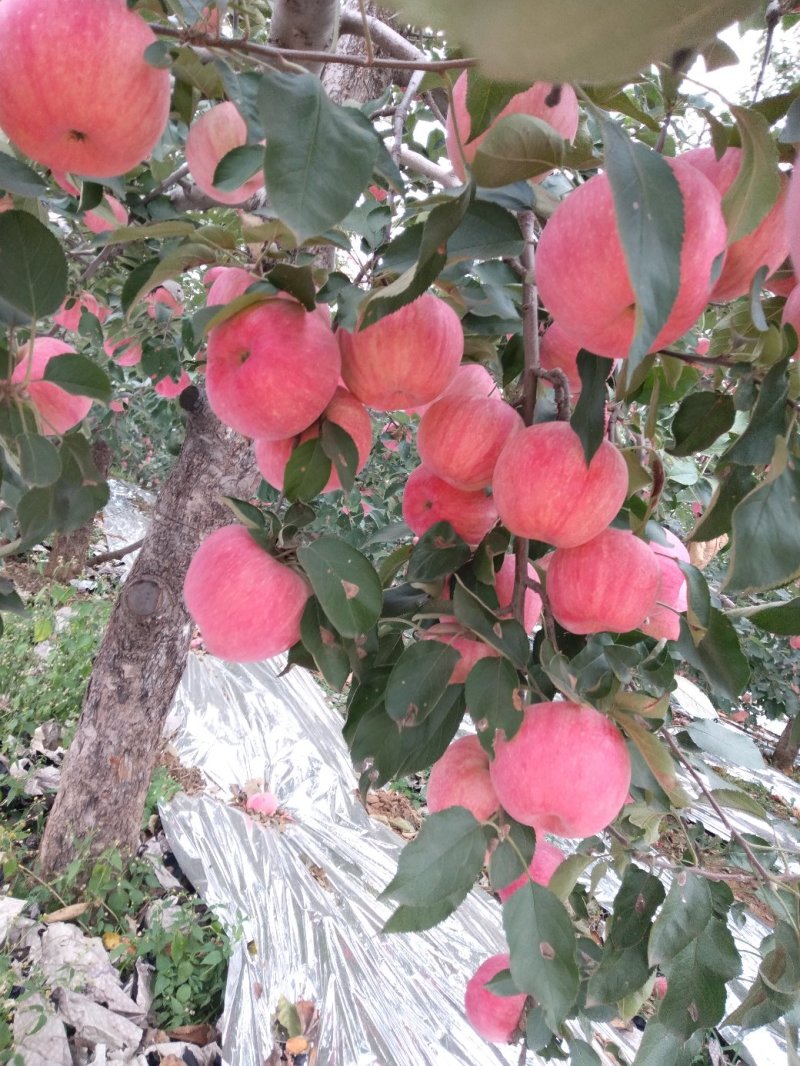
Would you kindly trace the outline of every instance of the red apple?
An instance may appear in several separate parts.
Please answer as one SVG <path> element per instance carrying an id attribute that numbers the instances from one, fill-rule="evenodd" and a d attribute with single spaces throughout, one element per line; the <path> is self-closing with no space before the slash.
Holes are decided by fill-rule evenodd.
<path id="1" fill-rule="evenodd" d="M 244 435 L 271 440 L 280 440 L 301 433 L 319 417 L 333 397 L 339 380 L 340 356 L 335 337 L 319 315 L 306 312 L 300 304 L 290 299 L 276 298 L 239 313 L 212 330 L 209 335 L 206 379 L 209 404 L 223 422 Z"/>
<path id="2" fill-rule="evenodd" d="M 233 102 L 227 101 L 210 108 L 192 122 L 186 142 L 186 159 L 192 177 L 199 188 L 209 197 L 219 203 L 229 205 L 240 204 L 249 199 L 264 186 L 264 177 L 261 170 L 237 188 L 228 192 L 218 189 L 212 182 L 218 164 L 227 153 L 247 143 L 247 129 L 246 124 Z"/>
<path id="3" fill-rule="evenodd" d="M 260 279 L 243 268 L 233 267 L 216 267 L 206 272 L 204 281 L 208 288 L 206 296 L 206 306 L 224 306 L 243 294 Z"/>
<path id="4" fill-rule="evenodd" d="M 212 654 L 231 661 L 244 662 L 265 659 L 287 650 L 300 639 L 300 621 L 310 590 L 304 578 L 296 571 L 280 563 L 259 546 L 243 526 L 231 525 L 215 531 L 204 539 L 189 565 L 184 584 L 184 597 L 188 610 L 200 629 L 207 649 Z"/>
<path id="5" fill-rule="evenodd" d="M 782 325 L 792 325 L 800 340 L 800 285 L 797 285 L 790 293 L 783 308 L 781 321 Z M 800 358 L 800 348 L 794 354 L 794 358 Z"/>
<path id="6" fill-rule="evenodd" d="M 548 568 L 546 589 L 553 615 L 562 627 L 572 633 L 584 634 L 608 631 L 623 633 L 640 627 L 655 609 L 661 581 L 661 571 L 657 557 L 647 544 L 627 530 L 607 529 L 591 540 L 576 547 L 557 549 Z"/>
<path id="7" fill-rule="evenodd" d="M 500 569 L 495 573 L 495 589 L 501 614 L 511 617 L 512 602 L 516 568 L 514 556 L 506 553 Z M 525 593 L 523 606 L 524 626 L 527 633 L 531 632 L 541 617 L 542 604 L 541 598 L 534 589 L 527 587 Z M 527 576 L 534 580 L 538 580 L 536 571 L 532 564 L 527 563 Z"/>
<path id="8" fill-rule="evenodd" d="M 792 269 L 791 264 L 788 259 L 781 265 L 778 271 L 768 277 L 764 283 L 764 288 L 770 292 L 776 295 L 787 297 L 798 283 L 797 279 Z"/>
<path id="9" fill-rule="evenodd" d="M 554 86 L 548 83 L 536 82 L 528 89 L 515 95 L 502 110 L 489 128 L 470 141 L 470 118 L 467 108 L 467 75 L 463 72 L 453 86 L 453 108 L 448 112 L 446 124 L 446 144 L 448 156 L 455 172 L 464 181 L 465 173 L 455 134 L 456 123 L 462 143 L 464 155 L 468 164 L 472 163 L 479 146 L 496 123 L 506 116 L 517 114 L 526 114 L 547 121 L 565 140 L 572 141 L 577 131 L 579 120 L 579 109 L 575 91 L 570 85 L 564 84 L 559 87 L 556 101 L 549 102 Z M 546 175 L 542 174 L 536 180 L 542 180 Z"/>
<path id="10" fill-rule="evenodd" d="M 105 341 L 104 346 L 105 355 L 116 360 L 118 365 L 127 367 L 139 364 L 142 358 L 142 347 L 132 338 Z"/>
<path id="11" fill-rule="evenodd" d="M 277 798 L 270 792 L 259 791 L 255 793 L 247 799 L 246 808 L 247 812 L 258 813 L 267 816 L 271 816 L 277 811 L 279 806 Z"/>
<path id="12" fill-rule="evenodd" d="M 530 880 L 546 887 L 549 883 L 553 874 L 563 861 L 566 856 L 559 848 L 543 839 L 537 839 L 534 854 L 526 875 L 525 873 L 505 887 L 496 891 L 502 903 Z"/>
<path id="13" fill-rule="evenodd" d="M 58 435 L 66 433 L 80 423 L 87 415 L 92 405 L 91 398 L 70 394 L 55 384 L 43 380 L 46 366 L 52 358 L 67 354 L 75 354 L 75 349 L 59 340 L 49 337 L 38 337 L 20 349 L 18 362 L 11 377 L 11 382 L 16 385 L 24 386 L 37 413 L 42 433 L 46 435 Z"/>
<path id="14" fill-rule="evenodd" d="M 410 474 L 404 491 L 402 509 L 403 519 L 417 536 L 421 536 L 433 525 L 441 521 L 449 522 L 457 534 L 469 545 L 476 546 L 496 523 L 497 513 L 493 500 L 483 490 L 469 491 L 456 488 L 436 476 L 423 466 L 419 466 Z"/>
<path id="15" fill-rule="evenodd" d="M 536 703 L 525 708 L 523 723 L 510 742 L 499 733 L 494 740 L 495 756 L 490 766 L 490 775 L 502 807 L 518 822 L 567 838 L 587 837 L 602 831 L 616 818 L 628 795 L 631 775 L 630 757 L 623 737 L 610 718 L 590 707 L 566 701 Z"/>
<path id="16" fill-rule="evenodd" d="M 121 202 L 111 195 L 104 195 L 100 208 L 85 212 L 83 219 L 85 225 L 91 232 L 98 235 L 105 232 L 113 231 L 117 225 L 123 226 L 128 224 L 128 212 Z"/>
<path id="17" fill-rule="evenodd" d="M 420 459 L 435 474 L 457 488 L 475 490 L 490 485 L 498 456 L 506 442 L 525 427 L 521 416 L 509 405 L 499 398 L 452 394 L 442 396 L 427 408 L 418 428 L 417 443 Z"/>
<path id="18" fill-rule="evenodd" d="M 432 402 L 456 395 L 475 396 L 501 398 L 497 385 L 488 370 L 479 363 L 462 363 L 457 369 L 450 383 L 441 395 Z M 422 416 L 430 408 L 431 403 L 410 407 L 406 411 Z"/>
<path id="19" fill-rule="evenodd" d="M 355 443 L 358 454 L 357 473 L 365 467 L 372 445 L 372 426 L 370 417 L 363 405 L 346 389 L 339 387 L 323 413 L 322 418 L 339 426 L 347 432 Z M 256 440 L 254 445 L 256 461 L 262 476 L 273 488 L 282 492 L 286 465 L 296 445 L 296 437 L 273 441 Z M 332 468 L 330 477 L 321 492 L 335 491 L 342 488 L 336 469 Z M 320 424 L 319 420 L 301 434 L 297 443 L 302 443 L 320 435 Z"/>
<path id="20" fill-rule="evenodd" d="M 465 1009 L 468 1020 L 477 1033 L 488 1041 L 509 1043 L 520 1026 L 523 1011 L 527 997 L 522 993 L 511 996 L 500 996 L 485 987 L 488 982 L 500 972 L 510 967 L 510 958 L 509 954 L 499 954 L 486 959 L 467 983 L 465 997 Z"/>
<path id="21" fill-rule="evenodd" d="M 342 375 L 347 386 L 364 404 L 378 410 L 403 410 L 428 403 L 440 396 L 452 380 L 463 354 L 463 334 L 458 316 L 444 301 L 428 293 L 364 329 L 351 334 L 341 329 L 338 334 L 342 357 Z"/>
<path id="22" fill-rule="evenodd" d="M 800 167 L 797 157 L 791 174 L 785 206 L 785 215 L 789 244 L 789 256 L 796 275 L 800 277 Z"/>
<path id="23" fill-rule="evenodd" d="M 722 272 L 711 293 L 711 299 L 716 302 L 726 302 L 749 293 L 754 276 L 760 267 L 767 265 L 769 275 L 777 270 L 788 254 L 788 238 L 784 215 L 787 182 L 782 177 L 782 192 L 773 207 L 754 231 L 729 246 Z M 700 147 L 681 154 L 680 158 L 698 168 L 714 185 L 722 198 L 733 183 L 741 167 L 742 153 L 741 148 L 728 148 L 717 161 L 713 147 Z"/>
<path id="24" fill-rule="evenodd" d="M 163 133 L 170 110 L 171 82 L 169 72 L 146 63 L 144 53 L 157 39 L 140 15 L 130 10 L 124 0 L 3 0 L 0 10 L 0 126 L 19 149 L 41 165 L 68 172 L 102 178 L 125 173 L 148 157 Z"/>
<path id="25" fill-rule="evenodd" d="M 0 213 L 14 209 L 14 201 L 10 194 L 6 194 L 0 197 Z"/>
<path id="26" fill-rule="evenodd" d="M 489 657 L 498 657 L 502 654 L 495 648 L 474 636 L 471 632 L 460 627 L 456 621 L 448 619 L 447 623 L 435 624 L 427 629 L 421 639 L 426 640 L 437 640 L 450 646 L 459 653 L 460 658 L 453 669 L 448 684 L 463 684 L 474 666 L 479 660 Z"/>
<path id="27" fill-rule="evenodd" d="M 427 790 L 427 803 L 429 811 L 433 813 L 455 806 L 465 807 L 479 821 L 486 821 L 500 808 L 489 774 L 489 757 L 482 747 L 476 735 L 469 735 L 453 741 L 442 757 L 432 765 Z"/>
<path id="28" fill-rule="evenodd" d="M 795 650 L 800 649 L 800 636 L 791 636 L 789 642 L 790 648 Z"/>
<path id="29" fill-rule="evenodd" d="M 557 369 L 564 372 L 573 398 L 579 395 L 581 388 L 581 380 L 577 365 L 577 357 L 581 347 L 571 339 L 557 323 L 553 322 L 545 331 L 540 340 L 540 364 L 542 369 L 547 370 Z M 553 388 L 553 384 L 545 379 L 541 379 L 541 383 L 547 387 Z"/>
<path id="30" fill-rule="evenodd" d="M 147 307 L 147 313 L 150 318 L 155 320 L 159 316 L 160 308 L 165 308 L 168 318 L 180 316 L 183 312 L 183 295 L 181 286 L 174 282 L 168 281 L 158 287 L 145 297 L 145 303 Z"/>
<path id="31" fill-rule="evenodd" d="M 561 328 L 581 347 L 593 353 L 613 358 L 627 357 L 635 333 L 636 301 L 619 236 L 611 188 L 607 174 L 598 174 L 572 192 L 559 205 L 545 227 L 537 252 L 536 276 L 542 301 Z M 715 260 L 725 251 L 727 231 L 721 208 L 721 197 L 713 185 L 697 168 L 685 161 L 668 159 L 679 185 L 684 205 L 684 236 L 680 265 L 680 289 L 668 319 L 650 350 L 655 351 L 676 340 L 693 325 L 708 302 L 711 289 L 711 273 Z"/>
<path id="32" fill-rule="evenodd" d="M 528 427 L 508 441 L 498 459 L 493 476 L 494 499 L 502 522 L 514 534 L 566 548 L 575 546 L 591 539 L 608 526 L 618 512 L 628 493 L 628 471 L 623 457 L 611 443 L 604 439 L 587 468 L 580 439 L 567 422 L 549 422 Z"/>
<path id="33" fill-rule="evenodd" d="M 187 372 L 183 370 L 177 383 L 169 375 L 153 383 L 156 393 L 164 398 L 171 399 L 177 398 L 192 382 Z"/>
<path id="34" fill-rule="evenodd" d="M 109 313 L 107 308 L 103 307 L 91 293 L 84 292 L 77 296 L 70 297 L 64 302 L 59 310 L 53 316 L 54 322 L 66 331 L 74 332 L 78 330 L 81 316 L 84 310 L 94 315 L 101 322 L 105 321 Z"/>

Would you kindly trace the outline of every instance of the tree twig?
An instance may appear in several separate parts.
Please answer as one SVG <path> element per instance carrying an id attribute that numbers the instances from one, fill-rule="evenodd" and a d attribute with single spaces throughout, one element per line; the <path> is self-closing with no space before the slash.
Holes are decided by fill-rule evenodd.
<path id="1" fill-rule="evenodd" d="M 104 552 L 90 558 L 88 561 L 92 566 L 111 561 L 121 558 L 140 548 L 144 542 L 144 538 L 117 549 Z"/>
<path id="2" fill-rule="evenodd" d="M 399 166 L 401 150 L 403 145 L 404 128 L 406 119 L 420 84 L 424 76 L 424 71 L 416 70 L 411 76 L 402 99 L 395 111 L 393 123 L 394 139 L 391 153 L 396 162 Z"/>
<path id="3" fill-rule="evenodd" d="M 702 778 L 683 753 L 668 730 L 662 728 L 661 735 L 667 744 L 689 774 L 732 837 L 744 852 L 752 868 L 767 885 L 774 879 L 761 863 L 746 840 L 730 821 L 722 808 L 706 785 Z"/>
<path id="4" fill-rule="evenodd" d="M 415 59 L 375 58 L 371 61 L 365 56 L 320 51 L 312 49 L 288 49 L 262 44 L 239 38 L 223 38 L 210 35 L 189 34 L 186 30 L 157 23 L 150 23 L 150 28 L 159 36 L 175 39 L 190 47 L 202 46 L 208 49 L 243 53 L 271 65 L 302 62 L 319 63 L 334 63 L 361 67 L 412 70 L 425 70 L 439 72 L 453 69 L 460 70 L 477 65 L 477 60 L 472 58 L 432 61 Z M 373 41 L 383 48 L 385 43 L 375 34 L 370 21 Z M 346 32 L 358 32 L 349 28 Z"/>

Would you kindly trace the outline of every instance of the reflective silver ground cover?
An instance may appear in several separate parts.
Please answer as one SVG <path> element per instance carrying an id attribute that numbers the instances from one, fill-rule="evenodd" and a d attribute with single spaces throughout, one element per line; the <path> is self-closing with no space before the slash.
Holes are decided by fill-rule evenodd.
<path id="1" fill-rule="evenodd" d="M 232 1066 L 262 1066 L 273 1049 L 271 1023 L 279 997 L 313 1000 L 321 1014 L 317 1066 L 485 1066 L 519 1062 L 519 1050 L 491 1046 L 476 1036 L 463 1017 L 463 986 L 482 960 L 504 948 L 500 906 L 478 889 L 445 924 L 423 935 L 383 936 L 378 934 L 391 909 L 375 899 L 393 875 L 402 841 L 368 816 L 355 796 L 355 778 L 341 733 L 341 718 L 310 675 L 298 669 L 279 679 L 279 662 L 232 666 L 202 655 L 191 655 L 168 726 L 182 763 L 201 768 L 211 785 L 203 796 L 178 796 L 162 813 L 165 829 L 180 864 L 203 897 L 218 910 L 238 942 L 229 968 L 224 1026 L 225 1061 Z M 227 804 L 232 788 L 254 778 L 264 780 L 292 821 L 267 827 Z M 744 977 L 732 985 L 727 1006 L 733 1009 L 756 973 L 758 944 L 769 929 L 750 917 L 742 929 L 732 929 L 744 956 Z M 754 1066 L 776 1066 L 787 1061 L 781 1026 L 749 1033 L 743 1044 Z M 602 1046 L 607 1040 L 625 1049 L 632 1060 L 641 1034 L 598 1025 L 595 1046 L 605 1063 Z M 610 874 L 599 885 L 598 897 L 609 908 L 620 882 Z M 308 869 L 311 864 L 324 870 L 328 885 L 324 888 Z M 742 815 L 742 828 L 752 832 L 756 826 Z M 760 780 L 782 777 L 766 768 Z M 529 1053 L 527 1063 L 541 1061 Z"/>

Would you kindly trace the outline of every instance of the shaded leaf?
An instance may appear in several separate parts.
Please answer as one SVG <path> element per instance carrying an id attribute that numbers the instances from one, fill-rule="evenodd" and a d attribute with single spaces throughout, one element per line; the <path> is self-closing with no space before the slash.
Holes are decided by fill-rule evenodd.
<path id="1" fill-rule="evenodd" d="M 455 532 L 450 523 L 442 521 L 436 523 L 421 536 L 414 548 L 409 562 L 407 574 L 409 581 L 424 582 L 433 581 L 454 572 L 467 562 L 471 556 L 471 549 Z"/>
<path id="2" fill-rule="evenodd" d="M 323 490 L 329 479 L 331 471 L 331 461 L 325 453 L 321 436 L 317 435 L 296 446 L 290 456 L 284 471 L 284 493 L 289 500 L 311 501 Z"/>
<path id="3" fill-rule="evenodd" d="M 613 367 L 613 361 L 593 354 L 583 349 L 577 355 L 577 365 L 581 381 L 581 392 L 569 423 L 580 438 L 587 464 L 589 463 L 602 442 L 605 430 L 605 414 L 607 394 L 607 379 Z"/>
<path id="4" fill-rule="evenodd" d="M 416 725 L 428 716 L 442 697 L 449 683 L 451 674 L 461 655 L 454 649 L 440 640 L 418 641 L 405 649 L 395 665 L 387 683 L 385 697 L 386 711 L 390 717 L 404 725 Z"/>
<path id="5" fill-rule="evenodd" d="M 672 454 L 678 456 L 686 456 L 698 453 L 709 447 L 723 434 L 727 432 L 734 423 L 736 412 L 733 398 L 726 394 L 711 392 L 699 392 L 690 395 L 683 400 L 673 419 L 671 428 L 675 443 L 667 450 Z"/>
<path id="6" fill-rule="evenodd" d="M 0 188 L 11 194 L 22 197 L 37 198 L 45 194 L 47 190 L 46 184 L 34 170 L 26 164 L 3 152 L 0 152 Z"/>
<path id="7" fill-rule="evenodd" d="M 111 398 L 111 382 L 106 372 L 88 357 L 80 354 L 62 354 L 49 359 L 44 370 L 43 380 L 55 384 L 68 393 L 92 398 L 107 403 Z"/>
<path id="8" fill-rule="evenodd" d="M 787 424 L 788 370 L 789 360 L 783 360 L 770 368 L 759 388 L 758 396 L 748 427 L 724 454 L 723 462 L 742 464 L 748 466 L 766 465 L 771 461 L 775 447 L 775 438 L 785 433 Z"/>
<path id="9" fill-rule="evenodd" d="M 751 233 L 766 216 L 776 201 L 780 192 L 780 176 L 778 168 L 778 148 L 770 133 L 768 120 L 758 112 L 739 106 L 731 106 L 731 112 L 736 120 L 741 140 L 742 150 L 741 164 L 734 180 L 722 198 L 722 209 L 728 229 L 728 243 L 732 244 Z"/>
<path id="10" fill-rule="evenodd" d="M 651 966 L 661 966 L 670 961 L 692 941 L 697 938 L 711 920 L 713 913 L 712 899 L 708 881 L 703 877 L 685 872 L 680 872 L 675 875 L 664 903 L 653 925 L 650 935 L 648 951 L 648 959 Z"/>
<path id="11" fill-rule="evenodd" d="M 0 298 L 17 311 L 32 318 L 51 314 L 59 308 L 67 293 L 67 262 L 61 245 L 54 235 L 29 212 L 10 210 L 0 214 Z"/>
<path id="12" fill-rule="evenodd" d="M 728 618 L 718 609 L 710 607 L 708 631 L 696 646 L 686 620 L 681 618 L 681 634 L 675 645 L 676 654 L 704 674 L 713 688 L 729 699 L 735 700 L 748 683 L 750 676 L 750 667 L 741 649 L 737 632 Z"/>
<path id="13" fill-rule="evenodd" d="M 318 669 L 329 685 L 336 690 L 341 690 L 346 682 L 351 670 L 350 660 L 348 655 L 321 609 L 315 597 L 310 597 L 307 602 L 301 619 L 300 634 L 304 645 L 311 654 Z"/>
<path id="14" fill-rule="evenodd" d="M 491 752 L 496 730 L 501 730 L 508 741 L 516 734 L 523 720 L 518 690 L 519 680 L 516 672 L 510 662 L 503 658 L 487 657 L 476 662 L 466 679 L 465 688 L 466 702 L 478 729 L 478 736 L 484 749 Z"/>
<path id="15" fill-rule="evenodd" d="M 367 632 L 377 620 L 382 606 L 382 591 L 379 579 L 368 559 L 351 545 L 333 536 L 324 536 L 298 549 L 297 556 L 326 615 L 343 636 L 354 637 Z"/>
<path id="16" fill-rule="evenodd" d="M 563 164 L 567 143 L 548 122 L 530 115 L 516 114 L 504 117 L 490 130 L 478 148 L 471 167 L 474 180 L 480 186 L 490 188 L 500 187 L 520 180 L 529 179 L 546 173 Z"/>

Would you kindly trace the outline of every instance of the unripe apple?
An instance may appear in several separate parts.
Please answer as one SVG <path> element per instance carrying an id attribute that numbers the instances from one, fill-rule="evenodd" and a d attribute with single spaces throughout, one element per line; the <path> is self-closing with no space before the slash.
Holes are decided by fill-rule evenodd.
<path id="1" fill-rule="evenodd" d="M 513 534 L 561 547 L 572 547 L 590 540 L 605 528 L 617 514 L 628 493 L 628 470 L 622 455 L 609 441 L 603 440 L 587 468 L 581 441 L 567 422 L 549 422 L 528 427 L 511 439 L 500 453 L 493 476 L 494 499 L 502 522 Z"/>
<path id="2" fill-rule="evenodd" d="M 579 346 L 595 354 L 615 358 L 627 357 L 635 333 L 636 301 L 618 231 L 611 186 L 607 174 L 598 174 L 574 190 L 561 202 L 546 225 L 537 252 L 536 278 L 542 301 L 558 324 Z M 684 235 L 680 261 L 680 288 L 671 312 L 650 350 L 654 351 L 676 340 L 692 326 L 708 302 L 711 289 L 711 272 L 716 259 L 725 252 L 727 231 L 721 208 L 721 197 L 713 185 L 697 168 L 684 161 L 668 159 L 679 185 L 684 207 Z"/>
<path id="3" fill-rule="evenodd" d="M 501 614 L 511 617 L 513 593 L 516 567 L 514 555 L 505 554 L 501 567 L 495 574 L 495 589 Z M 533 588 L 526 587 L 523 604 L 524 626 L 526 633 L 530 634 L 541 616 L 542 604 L 541 598 Z M 536 571 L 532 564 L 527 562 L 527 575 L 530 579 L 539 580 Z"/>
<path id="4" fill-rule="evenodd" d="M 203 540 L 188 568 L 184 584 L 184 598 L 190 614 L 200 628 L 206 647 L 211 654 L 230 661 L 243 662 L 265 659 L 287 650 L 300 639 L 300 620 L 311 589 L 299 573 L 280 563 L 259 546 L 243 526 L 231 525 L 217 530 Z"/>
<path id="5" fill-rule="evenodd" d="M 84 223 L 91 232 L 97 235 L 114 230 L 117 225 L 123 226 L 128 224 L 128 212 L 121 202 L 116 198 L 108 194 L 103 197 L 102 211 L 97 209 L 85 212 L 83 218 Z M 114 222 L 108 215 L 113 216 Z"/>
<path id="6" fill-rule="evenodd" d="M 250 812 L 257 813 L 267 816 L 271 816 L 277 811 L 279 806 L 277 798 L 270 792 L 259 791 L 255 793 L 246 800 L 246 810 Z"/>
<path id="7" fill-rule="evenodd" d="M 417 438 L 418 451 L 423 464 L 435 474 L 455 487 L 467 490 L 476 490 L 490 485 L 497 459 L 506 442 L 525 427 L 521 417 L 509 404 L 499 398 L 452 394 L 442 396 L 427 408 L 420 422 Z"/>
<path id="8" fill-rule="evenodd" d="M 468 1020 L 477 1033 L 488 1041 L 509 1043 L 519 1028 L 527 996 L 521 993 L 513 996 L 500 996 L 485 987 L 488 982 L 499 973 L 510 967 L 510 956 L 506 954 L 499 954 L 486 959 L 467 983 L 465 997 L 465 1009 Z"/>
<path id="9" fill-rule="evenodd" d="M 490 775 L 502 807 L 517 821 L 543 831 L 569 838 L 583 838 L 602 831 L 616 818 L 628 796 L 631 774 L 630 757 L 623 737 L 610 718 L 590 707 L 566 701 L 536 703 L 525 708 L 523 723 L 510 741 L 500 734 L 495 737 L 495 756 L 490 766 Z"/>
<path id="10" fill-rule="evenodd" d="M 212 107 L 192 122 L 186 142 L 186 159 L 192 177 L 199 188 L 209 197 L 219 203 L 229 205 L 240 204 L 249 199 L 264 186 L 263 172 L 259 171 L 236 189 L 227 192 L 217 188 L 212 182 L 217 166 L 227 153 L 247 143 L 247 126 L 233 102 L 226 101 Z"/>
<path id="11" fill-rule="evenodd" d="M 379 410 L 402 410 L 428 403 L 440 396 L 452 380 L 463 354 L 463 335 L 458 315 L 444 301 L 427 292 L 418 299 L 381 319 L 373 325 L 352 334 L 345 330 L 337 332 L 342 354 L 342 376 L 348 388 L 367 406 Z"/>
<path id="12" fill-rule="evenodd" d="M 101 322 L 105 321 L 109 313 L 107 308 L 103 307 L 92 293 L 84 292 L 77 296 L 68 298 L 53 316 L 54 322 L 66 331 L 74 332 L 78 330 L 81 316 L 84 310 L 94 315 Z"/>
<path id="13" fill-rule="evenodd" d="M 564 629 L 577 635 L 607 631 L 623 633 L 640 627 L 655 609 L 661 581 L 661 571 L 657 557 L 647 544 L 627 530 L 607 529 L 589 541 L 573 548 L 557 548 L 547 572 L 547 594 L 554 617 Z"/>
<path id="14" fill-rule="evenodd" d="M 0 126 L 19 149 L 42 166 L 99 178 L 123 174 L 149 156 L 164 130 L 170 110 L 171 82 L 169 71 L 152 66 L 144 58 L 145 50 L 158 40 L 139 14 L 129 10 L 124 0 L 3 0 L 0 10 Z"/>
<path id="15" fill-rule="evenodd" d="M 322 418 L 339 426 L 347 432 L 355 443 L 358 454 L 357 474 L 366 465 L 372 445 L 372 426 L 370 416 L 362 404 L 344 388 L 338 387 L 331 401 L 323 413 Z M 265 481 L 278 491 L 283 491 L 285 468 L 296 444 L 296 437 L 277 441 L 256 440 L 254 446 L 256 462 Z M 337 471 L 332 467 L 331 474 L 322 492 L 334 491 L 342 488 Z M 300 434 L 298 444 L 320 435 L 320 420 Z"/>
<path id="16" fill-rule="evenodd" d="M 103 346 L 105 354 L 116 361 L 118 365 L 127 367 L 139 364 L 142 358 L 142 347 L 132 337 L 123 339 L 106 341 Z"/>
<path id="17" fill-rule="evenodd" d="M 169 375 L 154 382 L 154 388 L 157 394 L 164 398 L 171 399 L 177 398 L 192 382 L 187 372 L 183 370 L 178 381 L 174 381 Z"/>
<path id="18" fill-rule="evenodd" d="M 442 756 L 432 765 L 427 790 L 427 805 L 430 812 L 435 813 L 454 806 L 465 807 L 479 822 L 487 821 L 500 807 L 489 774 L 489 755 L 483 749 L 477 736 L 471 735 L 453 741 Z"/>
<path id="19" fill-rule="evenodd" d="M 534 854 L 531 862 L 528 867 L 528 871 L 505 887 L 496 891 L 502 903 L 530 880 L 545 887 L 548 885 L 553 874 L 567 856 L 557 847 L 544 839 L 537 839 Z"/>
<path id="20" fill-rule="evenodd" d="M 551 83 L 536 82 L 528 89 L 514 96 L 485 131 L 472 140 L 468 140 L 470 131 L 470 117 L 467 108 L 467 73 L 462 73 L 453 85 L 453 107 L 448 113 L 446 123 L 446 144 L 448 156 L 455 172 L 461 180 L 465 180 L 465 173 L 455 131 L 457 125 L 467 163 L 471 165 L 480 145 L 490 131 L 502 118 L 516 114 L 525 114 L 547 121 L 565 140 L 572 141 L 577 131 L 579 120 L 579 110 L 575 90 L 569 84 L 562 84 L 554 94 L 555 87 Z M 536 179 L 541 180 L 546 176 L 542 174 Z"/>
<path id="21" fill-rule="evenodd" d="M 333 397 L 339 379 L 340 357 L 335 337 L 319 315 L 307 312 L 295 300 L 276 298 L 236 314 L 209 333 L 206 380 L 209 404 L 220 420 L 243 435 L 270 440 L 280 440 L 301 433 L 318 418 Z"/>
<path id="22" fill-rule="evenodd" d="M 769 275 L 777 270 L 788 254 L 788 237 L 784 214 L 787 186 L 787 180 L 781 176 L 781 192 L 775 204 L 754 231 L 731 244 L 728 248 L 722 272 L 711 293 L 711 300 L 722 303 L 749 293 L 754 276 L 761 266 L 767 265 Z M 718 161 L 712 147 L 700 147 L 684 153 L 679 158 L 698 168 L 714 185 L 723 198 L 736 178 L 742 164 L 742 149 L 729 147 Z"/>
<path id="23" fill-rule="evenodd" d="M 449 621 L 445 623 L 433 625 L 426 630 L 422 638 L 424 640 L 437 640 L 448 645 L 458 652 L 460 657 L 453 669 L 448 684 L 461 684 L 465 682 L 474 665 L 483 658 L 501 656 L 500 651 L 476 637 L 470 632 L 465 630 L 456 623 Z"/>
<path id="24" fill-rule="evenodd" d="M 42 380 L 47 366 L 51 359 L 66 354 L 75 354 L 75 349 L 61 341 L 50 337 L 38 337 L 20 348 L 20 356 L 11 378 L 13 384 L 22 385 L 27 382 L 27 392 L 39 418 L 42 433 L 46 435 L 58 435 L 66 433 L 80 423 L 87 415 L 92 405 L 91 398 L 70 394 L 55 384 Z"/>
<path id="25" fill-rule="evenodd" d="M 476 546 L 496 523 L 497 513 L 493 499 L 482 490 L 467 491 L 453 487 L 422 466 L 418 466 L 409 476 L 404 490 L 402 507 L 403 519 L 417 536 L 421 536 L 433 525 L 441 521 L 449 522 L 457 534 L 469 545 Z"/>

